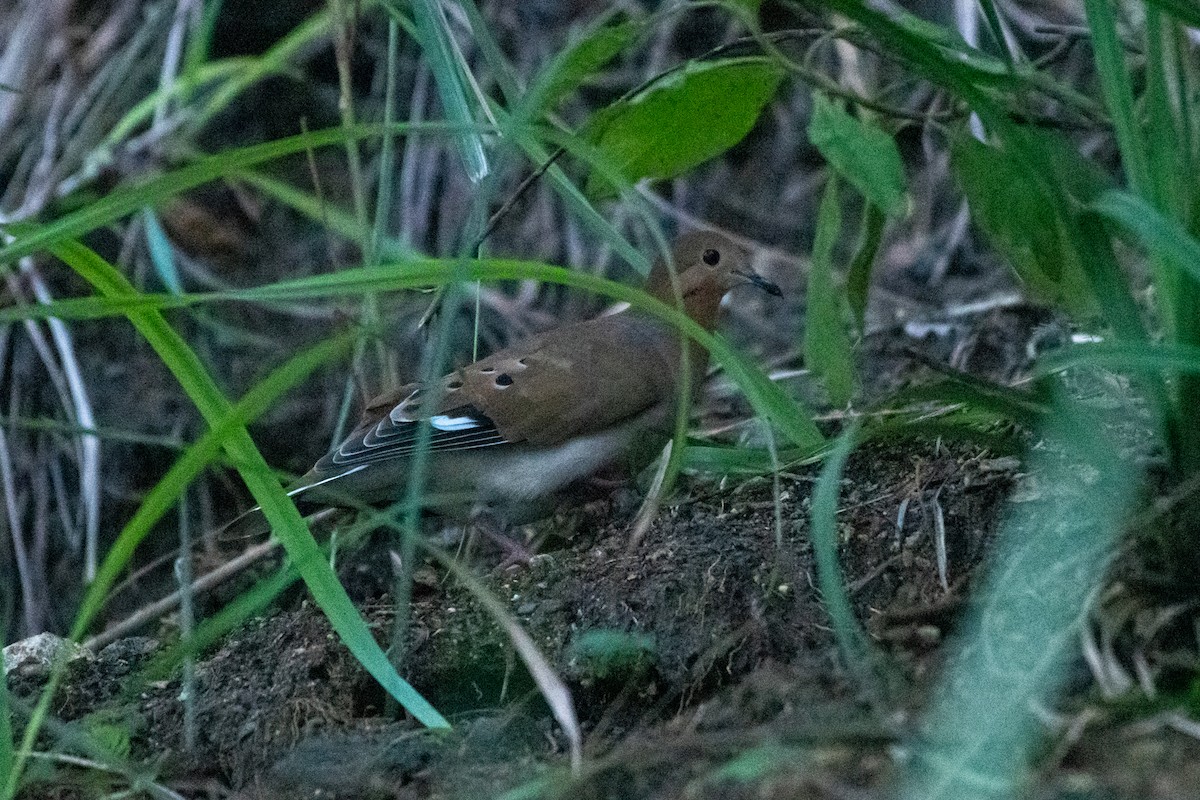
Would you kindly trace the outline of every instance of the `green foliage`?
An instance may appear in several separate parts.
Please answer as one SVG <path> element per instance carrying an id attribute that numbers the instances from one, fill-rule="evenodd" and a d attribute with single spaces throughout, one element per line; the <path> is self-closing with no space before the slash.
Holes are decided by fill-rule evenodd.
<path id="1" fill-rule="evenodd" d="M 784 766 L 795 770 L 802 758 L 802 752 L 771 742 L 761 745 L 747 750 L 704 777 L 698 784 L 715 789 L 722 783 L 749 784 L 759 781 Z"/>
<path id="2" fill-rule="evenodd" d="M 170 369 L 214 430 L 222 430 L 221 444 L 238 469 L 309 588 L 333 626 L 365 668 L 414 716 L 429 727 L 448 727 L 448 723 L 398 675 L 371 634 L 313 540 L 292 501 L 274 479 L 274 475 L 246 432 L 245 425 L 190 347 L 157 311 L 129 311 L 128 318 Z M 102 294 L 117 297 L 136 295 L 136 291 L 116 269 L 82 245 L 72 244 L 55 248 L 55 253 Z M 93 587 L 101 584 L 99 577 Z"/>
<path id="3" fill-rule="evenodd" d="M 1127 513 L 1138 494 L 1139 468 L 1119 452 L 1102 426 L 1094 424 L 1087 408 L 1076 405 L 1060 389 L 1038 435 L 1047 444 L 1032 453 L 1025 470 L 1032 474 L 1055 475 L 1036 499 L 1016 506 L 1000 532 L 993 564 L 955 642 L 947 676 L 933 693 L 934 704 L 924 728 L 928 733 L 908 771 L 901 798 L 927 800 L 1012 797 L 1017 793 L 1040 737 L 1042 723 L 1031 709 L 1046 706 L 1058 691 L 1077 646 L 1082 611 L 1117 547 Z"/>
<path id="4" fill-rule="evenodd" d="M 1187 0 L 1147 0 L 1148 5 L 1155 6 L 1173 15 L 1181 22 L 1193 28 L 1200 28 L 1200 8 Z"/>
<path id="5" fill-rule="evenodd" d="M 550 63 L 537 77 L 522 100 L 523 104 L 538 111 L 546 112 L 555 108 L 565 97 L 574 92 L 606 64 L 628 49 L 642 33 L 645 27 L 640 21 L 628 20 L 614 21 L 606 17 L 554 57 Z"/>
<path id="6" fill-rule="evenodd" d="M 899 214 L 905 212 L 908 202 L 902 160 L 894 139 L 883 131 L 852 116 L 821 92 L 813 92 L 814 107 L 808 130 L 809 139 L 831 166 L 843 176 L 870 202 L 886 214 Z"/>
<path id="7" fill-rule="evenodd" d="M 1042 364 L 1032 393 L 955 378 L 892 399 L 904 411 L 859 431 L 852 426 L 831 448 L 803 406 L 728 345 L 670 307 L 616 282 L 539 263 L 499 259 L 425 259 L 384 233 L 386 204 L 373 222 L 256 170 L 267 162 L 329 146 L 415 132 L 456 142 L 467 174 L 480 181 L 493 161 L 520 157 L 541 168 L 559 147 L 583 161 L 586 193 L 570 177 L 578 165 L 552 165 L 544 172 L 574 224 L 602 238 L 636 268 L 646 261 L 597 210 L 591 199 L 617 194 L 639 180 L 673 178 L 730 149 L 746 136 L 783 83 L 785 59 L 753 56 L 694 62 L 669 70 L 595 116 L 579 136 L 566 135 L 555 113 L 609 63 L 628 53 L 664 16 L 601 19 L 529 79 L 526 92 L 472 3 L 461 10 L 504 98 L 489 98 L 456 51 L 442 3 L 421 0 L 392 11 L 392 26 L 414 34 L 433 73 L 447 123 L 348 126 L 221 152 L 91 200 L 39 226 L 12 227 L 0 263 L 52 249 L 97 289 L 97 296 L 0 310 L 0 322 L 127 316 L 179 379 L 210 426 L 148 495 L 117 538 L 76 619 L 75 636 L 84 634 L 140 543 L 195 477 L 224 451 L 272 520 L 290 558 L 276 573 L 207 621 L 163 663 L 197 652 L 302 576 L 340 634 L 381 684 L 428 725 L 446 722 L 402 680 L 383 655 L 244 429 L 299 380 L 348 349 L 339 339 L 296 355 L 235 404 L 228 402 L 194 351 L 160 312 L 218 302 L 282 303 L 369 295 L 464 281 L 541 280 L 625 300 L 673 325 L 708 349 L 761 415 L 789 440 L 786 450 L 693 446 L 678 455 L 691 467 L 722 472 L 762 471 L 831 454 L 814 494 L 812 532 L 821 590 L 845 659 L 872 689 L 875 654 L 852 613 L 837 560 L 837 489 L 849 452 L 860 437 L 946 433 L 999 442 L 1009 420 L 1044 435 L 1098 477 L 1092 485 L 1068 475 L 1071 494 L 1057 512 L 1047 504 L 1017 509 L 1002 535 L 1000 558 L 972 618 L 932 715 L 934 735 L 910 776 L 909 797 L 959 797 L 1012 786 L 1039 738 L 1027 712 L 1029 702 L 1053 697 L 1086 594 L 1100 577 L 1139 479 L 1101 437 L 1095 411 L 1046 396 L 1055 372 L 1085 364 L 1131 372 L 1168 434 L 1163 440 L 1177 467 L 1200 466 L 1200 432 L 1189 416 L 1200 400 L 1199 191 L 1195 184 L 1197 75 L 1179 23 L 1200 25 L 1200 14 L 1185 0 L 1149 0 L 1144 22 L 1130 26 L 1143 57 L 1127 58 L 1110 0 L 1085 1 L 1104 103 L 1100 105 L 1013 52 L 996 58 L 967 45 L 956 32 L 903 11 L 849 0 L 821 4 L 845 17 L 884 57 L 937 86 L 948 99 L 952 166 L 975 223 L 1033 293 L 1090 326 L 1109 325 L 1112 339 L 1099 347 L 1072 347 Z M 856 393 L 850 325 L 862 330 L 871 271 L 888 221 L 910 206 L 897 143 L 863 110 L 856 116 L 818 90 L 808 134 L 831 168 L 820 207 L 807 292 L 806 363 L 821 377 L 835 406 L 846 406 Z M 219 178 L 244 181 L 355 242 L 375 241 L 367 266 L 235 291 L 183 294 L 155 208 L 186 190 Z M 163 102 L 195 103 L 186 125 L 194 132 L 261 77 L 288 72 L 291 58 L 332 33 L 332 14 L 320 11 L 258 58 L 207 60 L 216 4 L 209 4 L 178 81 L 141 101 L 117 122 L 96 158 L 100 164 L 144 126 Z M 138 293 L 113 267 L 73 240 L 142 212 L 155 266 L 168 294 Z M 1110 125 L 1128 178 L 1117 190 L 1065 135 L 1026 124 L 1030 112 L 1048 101 L 1093 125 Z M 654 660 L 653 640 L 615 631 L 588 631 L 571 643 L 571 654 L 595 676 L 620 675 Z M 1164 342 L 1153 345 L 1113 250 L 1118 236 L 1147 252 Z M 842 178 L 865 198 L 856 251 L 841 290 L 833 262 L 842 227 Z M 753 780 L 782 755 L 770 746 L 750 750 L 717 773 L 718 780 Z M 0 684 L 0 770 L 12 795 L 20 773 L 4 689 Z M 129 747 L 121 732 L 101 725 L 91 733 L 119 755 Z M 737 20 L 753 28 L 756 0 L 728 0 Z M 49 706 L 53 686 L 35 712 L 25 750 Z M 966 131 L 966 113 L 976 114 L 985 132 L 982 142 Z M 999 44 L 997 8 L 985 1 L 985 18 Z M 629 198 L 632 214 L 654 222 L 654 213 Z"/>
<path id="8" fill-rule="evenodd" d="M 1008 149 L 983 144 L 964 132 L 954 139 L 952 149 L 953 166 L 960 185 L 970 204 L 973 219 L 986 232 L 997 249 L 1004 255 L 1028 288 L 1046 302 L 1064 307 L 1079 316 L 1089 317 L 1096 311 L 1096 301 L 1078 254 L 1072 247 L 1067 228 L 1067 217 L 1073 212 L 1066 206 L 1063 194 L 1049 189 Z"/>
<path id="9" fill-rule="evenodd" d="M 812 268 L 807 288 L 805 362 L 821 376 L 834 406 L 845 406 L 853 396 L 856 383 L 851 341 L 845 313 L 848 306 L 856 330 L 863 328 L 871 275 L 887 216 L 904 213 L 909 206 L 902 160 L 894 139 L 879 128 L 855 118 L 822 92 L 813 92 L 813 113 L 808 128 L 809 141 L 820 151 L 832 170 L 818 214 L 817 231 L 813 246 Z M 835 278 L 832 254 L 841 229 L 840 207 L 835 176 L 845 177 L 866 199 L 860 243 L 849 268 L 844 290 Z"/>
<path id="10" fill-rule="evenodd" d="M 456 127 L 455 136 L 468 177 L 477 182 L 489 173 L 489 167 L 481 136 L 475 125 L 475 118 L 467 99 L 468 94 L 451 39 L 443 6 L 435 0 L 413 0 L 411 8 L 416 25 L 416 34 L 432 70 L 447 119 Z"/>
<path id="11" fill-rule="evenodd" d="M 876 205 L 869 203 L 864 207 L 860 241 L 847 272 L 846 285 L 846 298 L 852 313 L 857 331 L 862 332 L 865 326 L 865 317 L 870 286 L 870 281 L 879 247 L 882 243 L 886 220 L 885 214 Z"/>
<path id="12" fill-rule="evenodd" d="M 841 230 L 841 218 L 837 176 L 831 172 L 819 211 L 806 296 L 807 301 L 804 343 L 805 364 L 820 376 L 834 406 L 843 407 L 849 403 L 855 391 L 855 374 L 852 347 L 846 322 L 845 295 L 836 284 L 833 266 L 833 250 Z"/>
<path id="13" fill-rule="evenodd" d="M 103 755 L 105 761 L 126 761 L 130 756 L 134 722 L 130 715 L 118 710 L 103 710 L 89 714 L 81 719 L 79 723 L 91 751 Z"/>
<path id="14" fill-rule="evenodd" d="M 830 618 L 833 630 L 846 667 L 859 681 L 860 688 L 875 699 L 883 698 L 884 689 L 880 674 L 875 670 L 884 662 L 854 614 L 837 553 L 840 539 L 837 522 L 838 499 L 845 465 L 858 439 L 858 425 L 850 424 L 838 439 L 822 469 L 812 496 L 810 533 L 822 602 Z"/>
<path id="15" fill-rule="evenodd" d="M 692 62 L 660 79 L 644 90 L 605 109 L 590 123 L 587 134 L 605 159 L 611 162 L 630 183 L 645 178 L 659 179 L 677 176 L 731 148 L 745 137 L 780 84 L 784 73 L 772 62 L 762 58 L 739 58 L 708 62 Z M 587 183 L 588 194 L 595 196 L 612 191 L 612 184 L 594 173 Z"/>

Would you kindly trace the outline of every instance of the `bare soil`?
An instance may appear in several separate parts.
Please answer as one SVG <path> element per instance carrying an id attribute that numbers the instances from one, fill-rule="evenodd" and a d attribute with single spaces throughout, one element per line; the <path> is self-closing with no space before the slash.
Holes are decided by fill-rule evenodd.
<path id="1" fill-rule="evenodd" d="M 902 756 L 940 655 L 1017 476 L 1017 460 L 967 448 L 915 442 L 866 448 L 853 457 L 842 486 L 841 557 L 857 615 L 894 658 L 886 697 L 868 697 L 841 660 L 818 594 L 808 533 L 812 469 L 782 476 L 777 527 L 774 486 L 764 478 L 723 486 L 700 480 L 685 488 L 684 500 L 664 510 L 639 545 L 629 545 L 629 514 L 599 503 L 551 527 L 574 527 L 569 539 L 551 538 L 531 565 L 499 569 L 487 553 L 473 559 L 484 585 L 501 599 L 568 683 L 584 729 L 586 764 L 583 776 L 572 781 L 566 768 L 566 741 L 505 635 L 462 585 L 431 563 L 420 567 L 405 645 L 404 676 L 455 723 L 452 733 L 432 734 L 392 713 L 385 695 L 342 646 L 323 617 L 298 590 L 269 615 L 254 619 L 196 664 L 195 741 L 188 750 L 178 677 L 147 684 L 138 679 L 160 645 L 150 638 L 122 639 L 73 669 L 52 710 L 61 720 L 82 720 L 85 730 L 113 723 L 133 732 L 127 755 L 184 796 L 264 798 L 477 798 L 526 789 L 547 797 L 681 798 L 874 797 Z M 1194 739 L 1161 726 L 1097 721 L 1080 736 L 1064 737 L 1032 791 L 1035 797 L 1194 797 L 1200 789 L 1200 749 Z M 386 581 L 384 543 L 373 543 L 341 565 L 357 591 Z M 385 646 L 395 625 L 387 595 L 363 601 L 362 610 Z M 25 797 L 88 797 L 96 777 L 77 787 L 61 769 L 52 784 L 30 788 Z M 936 507 L 947 531 L 947 587 L 939 579 L 932 533 Z M 624 635 L 622 647 L 595 647 L 598 633 Z"/>

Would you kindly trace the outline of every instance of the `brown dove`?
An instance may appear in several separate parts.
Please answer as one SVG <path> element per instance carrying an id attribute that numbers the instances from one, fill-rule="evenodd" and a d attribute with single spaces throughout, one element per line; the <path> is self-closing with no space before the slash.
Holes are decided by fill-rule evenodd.
<path id="1" fill-rule="evenodd" d="M 485 513 L 508 523 L 527 521 L 552 510 L 556 494 L 575 483 L 620 464 L 632 449 L 657 451 L 673 431 L 681 373 L 681 335 L 669 324 L 629 307 L 624 311 L 554 328 L 458 369 L 431 385 L 410 384 L 369 401 L 357 426 L 338 447 L 317 462 L 289 492 L 304 514 L 325 506 L 391 503 L 403 499 L 422 420 L 430 425 L 424 505 L 430 509 L 452 515 L 475 517 Z M 679 294 L 675 294 L 668 265 L 661 259 L 652 269 L 644 289 L 671 306 L 682 300 L 682 310 L 705 329 L 713 330 L 724 295 L 737 284 L 751 284 L 779 297 L 780 289 L 746 268 L 744 254 L 724 236 L 703 232 L 681 236 L 672 250 Z M 238 538 L 267 532 L 267 522 L 257 507 L 234 520 L 222 532 L 222 539 Z M 706 369 L 707 351 L 689 343 L 693 387 L 698 389 Z"/>

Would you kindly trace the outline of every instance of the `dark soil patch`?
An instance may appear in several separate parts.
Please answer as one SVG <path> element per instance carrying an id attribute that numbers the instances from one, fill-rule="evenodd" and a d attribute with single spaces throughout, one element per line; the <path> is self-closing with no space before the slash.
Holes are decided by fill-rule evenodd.
<path id="1" fill-rule="evenodd" d="M 724 759 L 769 740 L 787 747 L 820 741 L 856 764 L 844 736 L 857 732 L 870 750 L 883 746 L 885 729 L 843 673 L 816 589 L 807 530 L 811 473 L 783 476 L 778 532 L 772 484 L 760 479 L 722 489 L 709 483 L 691 487 L 692 499 L 662 512 L 639 545 L 630 547 L 627 519 L 587 515 L 571 539 L 522 568 L 491 571 L 482 577 L 572 687 L 594 768 L 584 783 L 600 797 L 614 780 L 628 787 L 628 796 L 671 796 Z M 245 626 L 197 665 L 194 749 L 186 752 L 179 680 L 154 683 L 130 697 L 126 680 L 150 651 L 145 640 L 125 640 L 80 666 L 55 705 L 59 718 L 78 719 L 115 707 L 136 721 L 131 755 L 157 759 L 162 781 L 214 781 L 262 797 L 360 796 L 490 796 L 542 774 L 560 775 L 565 744 L 502 631 L 457 581 L 428 565 L 420 570 L 407 644 L 406 677 L 458 726 L 447 738 L 422 733 L 385 715 L 386 697 L 339 642 L 318 610 L 305 602 Z M 946 613 L 983 554 L 1016 465 L 981 452 L 922 448 L 870 448 L 853 459 L 843 488 L 842 557 L 858 614 L 880 638 L 894 642 L 915 676 L 922 673 L 951 616 Z M 940 585 L 932 536 L 934 506 L 940 506 L 948 539 L 950 593 Z M 364 609 L 382 642 L 394 626 L 387 599 Z M 616 636 L 623 646 L 594 647 Z M 901 505 L 906 506 L 903 531 L 896 524 Z"/>

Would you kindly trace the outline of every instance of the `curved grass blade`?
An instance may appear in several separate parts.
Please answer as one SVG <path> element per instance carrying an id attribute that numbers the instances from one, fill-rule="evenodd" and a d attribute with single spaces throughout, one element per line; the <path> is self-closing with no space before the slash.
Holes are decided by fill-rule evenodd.
<path id="1" fill-rule="evenodd" d="M 1042 497 L 1015 505 L 1002 527 L 991 566 L 954 643 L 946 675 L 932 695 L 935 701 L 921 729 L 927 733 L 904 777 L 898 797 L 904 800 L 961 800 L 965 798 L 1005 798 L 1017 796 L 1044 733 L 1044 723 L 1032 710 L 1051 704 L 1067 674 L 1091 594 L 1102 579 L 1140 485 L 1140 471 L 1084 409 L 1078 407 L 1060 390 L 1038 436 L 1045 444 L 1030 453 L 1024 472 L 1046 476 Z"/>
<path id="2" fill-rule="evenodd" d="M 232 409 L 229 414 L 186 450 L 150 492 L 117 537 L 83 599 L 72 630 L 71 638 L 78 641 L 105 603 L 107 594 L 128 563 L 137 547 L 177 501 L 183 490 L 219 455 L 225 439 L 238 427 L 242 427 L 268 409 L 284 392 L 331 358 L 349 348 L 349 339 L 339 339 L 320 344 L 297 355 L 258 384 Z M 63 674 L 61 670 L 54 672 L 35 709 L 27 726 L 21 753 L 27 754 L 48 711 L 50 701 Z M 8 790 L 14 790 L 26 756 L 24 754 L 9 773 Z"/>
<path id="3" fill-rule="evenodd" d="M 1167 259 L 1189 274 L 1195 281 L 1200 281 L 1200 243 L 1177 221 L 1166 216 L 1153 207 L 1144 199 L 1125 191 L 1109 190 L 1102 194 L 1091 206 L 1092 210 L 1132 233 L 1152 255 Z"/>
<path id="4" fill-rule="evenodd" d="M 883 688 L 874 668 L 881 663 L 866 634 L 854 614 L 845 585 L 845 579 L 838 560 L 838 539 L 837 514 L 841 480 L 847 460 L 859 438 L 858 423 L 850 423 L 836 441 L 830 454 L 822 469 L 812 495 L 810 537 L 812 542 L 822 603 L 828 613 L 847 670 L 856 675 L 862 688 L 878 699 L 883 697 Z"/>
<path id="5" fill-rule="evenodd" d="M 465 260 L 422 259 L 370 268 L 359 268 L 285 281 L 257 288 L 217 293 L 182 295 L 118 295 L 105 298 L 70 299 L 36 307 L 0 310 L 0 319 L 46 316 L 65 318 L 93 317 L 120 314 L 133 315 L 218 301 L 279 302 L 316 299 L 442 285 L 454 278 L 465 280 L 536 280 L 556 283 L 622 300 L 671 324 L 706 348 L 743 390 L 757 413 L 777 426 L 797 447 L 817 449 L 825 442 L 810 413 L 725 342 L 721 336 L 710 333 L 673 306 L 654 299 L 641 290 L 597 276 L 536 262 L 507 259 Z"/>
<path id="6" fill-rule="evenodd" d="M 281 488 L 241 422 L 227 423 L 233 408 L 210 377 L 197 356 L 157 312 L 130 312 L 129 319 L 171 370 L 211 427 L 230 425 L 222 443 L 314 597 L 354 655 L 382 686 L 419 720 L 429 727 L 449 727 L 445 719 L 399 677 L 357 612 L 309 533 L 294 504 Z M 119 296 L 137 293 L 124 277 L 87 247 L 73 243 L 57 247 L 54 252 L 104 295 Z"/>
<path id="7" fill-rule="evenodd" d="M 0 249 L 0 266 L 64 241 L 77 238 L 148 206 L 152 207 L 187 190 L 264 162 L 310 149 L 344 143 L 348 137 L 361 139 L 392 133 L 404 134 L 415 131 L 445 133 L 454 129 L 443 123 L 398 123 L 390 131 L 379 125 L 358 125 L 351 129 L 339 128 L 320 130 L 203 157 L 191 164 L 156 177 L 118 189 L 105 197 L 44 225 L 5 226 L 14 236 L 13 240 Z"/>

